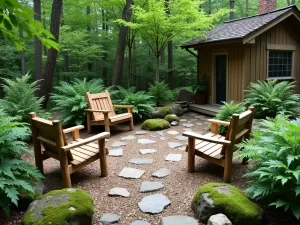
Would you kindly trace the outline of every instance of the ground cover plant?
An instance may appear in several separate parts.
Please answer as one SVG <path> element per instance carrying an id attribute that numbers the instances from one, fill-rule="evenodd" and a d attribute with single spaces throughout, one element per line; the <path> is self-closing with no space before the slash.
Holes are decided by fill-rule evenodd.
<path id="1" fill-rule="evenodd" d="M 254 107 L 255 109 L 255 118 L 263 118 L 270 117 L 274 118 L 279 114 L 289 115 L 293 115 L 299 111 L 299 105 L 298 101 L 300 100 L 300 95 L 295 93 L 295 82 L 282 81 L 272 80 L 268 80 L 266 81 L 259 81 L 250 84 L 249 89 L 245 91 L 246 93 L 244 102 Z"/>
<path id="2" fill-rule="evenodd" d="M 245 190 L 249 195 L 255 199 L 259 199 L 263 200 L 271 206 L 283 208 L 286 211 L 291 211 L 296 218 L 300 219 L 300 141 L 300 119 L 292 120 L 288 120 L 287 117 L 280 115 L 273 119 L 263 120 L 260 124 L 260 129 L 254 131 L 252 139 L 245 141 L 238 146 L 243 150 L 238 153 L 238 158 L 248 158 L 250 163 L 249 165 L 249 169 L 245 176 L 250 178 L 249 187 Z"/>
<path id="3" fill-rule="evenodd" d="M 164 81 L 160 82 L 156 82 L 149 87 L 149 92 L 154 98 L 156 106 L 161 106 L 168 101 L 172 100 L 173 95 L 171 90 L 169 88 L 167 84 L 166 85 Z"/>

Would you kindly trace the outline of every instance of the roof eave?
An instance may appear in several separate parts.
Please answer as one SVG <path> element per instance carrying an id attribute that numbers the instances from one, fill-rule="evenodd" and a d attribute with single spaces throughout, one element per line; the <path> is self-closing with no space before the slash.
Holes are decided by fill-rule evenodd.
<path id="1" fill-rule="evenodd" d="M 218 40 L 207 42 L 200 43 L 189 45 L 181 45 L 180 47 L 184 49 L 190 48 L 194 48 L 195 49 L 199 47 L 201 47 L 207 45 L 221 44 L 224 43 L 224 44 L 228 42 L 233 42 L 237 41 L 235 42 L 243 41 L 243 37 L 239 37 L 241 38 L 232 38 L 220 40 Z"/>

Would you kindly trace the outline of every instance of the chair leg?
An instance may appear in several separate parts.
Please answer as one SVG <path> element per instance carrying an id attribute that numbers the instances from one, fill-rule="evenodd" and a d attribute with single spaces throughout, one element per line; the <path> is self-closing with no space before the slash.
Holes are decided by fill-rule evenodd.
<path id="1" fill-rule="evenodd" d="M 63 185 L 64 188 L 70 188 L 72 187 L 71 182 L 70 174 L 68 166 L 67 154 L 64 151 L 62 154 L 61 152 L 60 161 L 61 171 L 62 175 Z"/>
<path id="2" fill-rule="evenodd" d="M 230 147 L 226 149 L 225 153 L 225 157 L 224 174 L 224 179 L 223 177 L 224 182 L 228 183 L 231 182 L 232 170 L 232 147 L 231 149 Z"/>
<path id="3" fill-rule="evenodd" d="M 195 162 L 195 139 L 190 137 L 188 139 L 188 172 L 190 173 L 194 172 Z"/>
<path id="4" fill-rule="evenodd" d="M 133 117 L 132 119 L 131 117 L 130 124 L 130 131 L 133 131 L 134 129 Z"/>
<path id="5" fill-rule="evenodd" d="M 107 167 L 106 156 L 105 139 L 100 139 L 99 141 L 98 139 L 99 152 L 100 160 L 101 176 L 102 177 L 106 177 L 108 174 Z"/>
<path id="6" fill-rule="evenodd" d="M 87 115 L 87 127 L 89 135 L 91 132 L 92 134 L 91 120 L 91 113 L 88 112 Z"/>

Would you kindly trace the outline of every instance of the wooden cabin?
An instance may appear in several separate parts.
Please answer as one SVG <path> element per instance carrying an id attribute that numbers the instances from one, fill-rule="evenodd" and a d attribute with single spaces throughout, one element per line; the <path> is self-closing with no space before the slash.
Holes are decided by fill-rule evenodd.
<path id="1" fill-rule="evenodd" d="M 300 14 L 298 9 L 295 5 L 276 10 L 276 0 L 260 0 L 259 15 L 229 21 L 207 33 L 205 38 L 195 38 L 181 47 L 187 50 L 193 49 L 197 51 L 198 65 L 198 70 L 199 76 L 207 76 L 210 81 L 209 96 L 208 98 L 209 106 L 202 106 L 202 111 L 196 109 L 200 106 L 194 106 L 194 110 L 213 115 L 216 113 L 204 112 L 211 109 L 216 112 L 222 101 L 234 101 L 239 102 L 243 100 L 244 96 L 244 90 L 248 88 L 249 84 L 258 80 L 275 79 L 297 81 L 297 86 L 296 91 L 300 94 Z"/>

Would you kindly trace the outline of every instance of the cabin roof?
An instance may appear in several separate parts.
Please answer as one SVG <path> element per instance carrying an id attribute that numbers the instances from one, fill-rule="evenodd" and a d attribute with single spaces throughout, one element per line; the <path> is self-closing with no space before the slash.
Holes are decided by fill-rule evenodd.
<path id="1" fill-rule="evenodd" d="M 251 34 L 257 31 L 270 24 L 278 19 L 295 10 L 299 12 L 298 8 L 295 5 L 290 6 L 266 13 L 234 20 L 228 21 L 221 25 L 206 33 L 206 37 L 199 37 L 192 40 L 188 42 L 182 46 L 183 48 L 196 47 L 194 46 L 210 43 L 225 41 L 233 40 L 242 39 Z"/>

